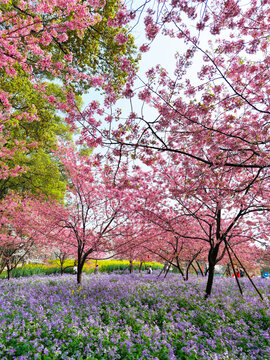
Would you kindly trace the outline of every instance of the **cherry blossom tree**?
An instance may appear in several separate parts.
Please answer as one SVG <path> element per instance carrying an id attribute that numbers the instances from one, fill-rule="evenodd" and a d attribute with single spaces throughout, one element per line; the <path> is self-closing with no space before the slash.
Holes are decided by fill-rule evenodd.
<path id="1" fill-rule="evenodd" d="M 122 259 L 126 259 L 130 261 L 130 265 L 129 270 L 131 271 L 133 268 L 133 261 L 139 261 L 140 263 L 139 272 L 141 272 L 143 264 L 151 259 L 152 260 L 156 260 L 157 258 L 154 253 L 147 249 L 146 244 L 153 240 L 158 234 L 154 233 L 152 228 L 148 221 L 132 208 L 129 209 L 130 204 L 125 204 L 126 211 L 128 211 L 129 215 L 127 220 L 123 225 L 119 227 L 114 235 L 114 258 Z M 130 198 L 130 202 L 132 201 Z"/>
<path id="2" fill-rule="evenodd" d="M 188 280 L 188 273 L 191 266 L 194 268 L 195 261 L 200 260 L 206 260 L 207 248 L 200 238 L 200 229 L 196 228 L 196 223 L 193 225 L 189 218 L 182 215 L 167 204 L 163 193 L 161 198 L 157 192 L 153 196 L 154 188 L 150 188 L 150 193 L 143 192 L 143 196 L 147 197 L 147 200 L 142 207 L 138 207 L 137 210 L 142 218 L 148 222 L 148 228 L 144 235 L 144 240 L 139 246 L 147 250 L 151 257 L 166 264 L 168 268 L 175 267 L 181 274 L 184 280 Z"/>
<path id="3" fill-rule="evenodd" d="M 161 236 L 153 242 L 153 249 L 158 249 L 159 254 L 171 254 L 172 259 L 177 260 L 179 253 L 179 258 L 185 259 L 184 253 L 188 253 L 191 266 L 196 257 L 202 255 L 206 256 L 205 250 L 207 249 L 208 277 L 206 292 L 206 296 L 210 296 L 213 283 L 215 266 L 223 259 L 226 253 L 237 260 L 249 250 L 251 254 L 253 249 L 246 246 L 268 238 L 268 228 L 265 216 L 269 211 L 269 189 L 264 187 L 265 182 L 248 182 L 249 170 L 242 179 L 243 171 L 236 173 L 229 168 L 210 167 L 199 166 L 197 162 L 189 162 L 185 167 L 181 161 L 177 166 L 174 162 L 168 163 L 167 159 L 160 156 L 152 166 L 152 170 L 139 171 L 134 180 L 138 187 L 134 199 L 136 209 L 155 226 L 160 229 Z M 171 236 L 166 236 L 167 232 Z M 237 250 L 233 249 L 237 246 Z"/>
<path id="4" fill-rule="evenodd" d="M 156 9 L 152 1 L 145 2 L 141 8 L 130 11 L 120 4 L 115 16 L 105 17 L 106 23 L 114 34 L 114 42 L 120 46 L 119 56 L 113 57 L 114 69 L 126 73 L 114 87 L 110 84 L 111 76 L 91 73 L 87 64 L 84 69 L 79 57 L 73 57 L 74 47 L 87 32 L 101 22 L 99 10 L 104 8 L 104 4 L 96 1 L 80 2 L 73 0 L 64 10 L 60 1 L 4 3 L 0 21 L 11 25 L 2 29 L 1 68 L 10 78 L 17 76 L 17 66 L 28 73 L 33 85 L 58 111 L 67 112 L 66 120 L 72 129 L 82 127 L 78 144 L 85 144 L 90 148 L 108 146 L 110 151 L 91 158 L 81 157 L 66 148 L 60 155 L 69 183 L 66 207 L 56 204 L 48 206 L 47 216 L 56 232 L 69 231 L 66 242 L 76 248 L 78 261 L 78 282 L 80 282 L 83 264 L 89 256 L 114 250 L 114 237 L 120 244 L 123 239 L 116 230 L 126 233 L 122 223 L 134 213 L 146 216 L 151 232 L 148 250 L 156 251 L 160 243 L 162 251 L 177 262 L 182 251 L 195 255 L 202 248 L 208 247 L 209 272 L 206 295 L 210 296 L 213 283 L 215 265 L 226 256 L 237 256 L 233 249 L 236 241 L 267 240 L 267 226 L 265 218 L 269 212 L 269 96 L 268 66 L 269 7 L 267 1 L 255 0 L 249 3 L 230 1 L 175 0 L 159 2 Z M 141 86 L 134 82 L 135 70 L 131 59 L 123 55 L 130 37 L 124 27 L 135 16 L 136 10 L 146 9 L 148 3 L 151 7 L 144 18 L 147 42 L 141 48 L 141 52 L 147 51 L 160 35 L 178 40 L 180 52 L 176 54 L 174 73 L 157 64 L 147 71 L 145 80 L 138 78 Z M 11 157 L 24 142 L 6 147 L 6 122 L 12 120 L 11 93 L 1 91 L 1 118 L 0 139 L 5 157 Z M 76 96 L 87 87 L 102 87 L 105 93 L 104 107 L 94 99 L 82 112 Z M 37 81 L 39 75 L 43 79 L 59 79 L 66 101 L 60 101 L 46 92 L 46 84 Z M 131 113 L 125 118 L 120 110 L 112 107 L 120 93 L 131 105 Z M 128 167 L 135 161 L 134 174 L 139 166 L 148 168 L 148 173 L 142 171 L 130 177 Z M 31 122 L 37 120 L 37 111 L 33 109 L 22 115 Z M 4 172 L 16 175 L 22 168 L 10 169 L 3 164 Z M 137 240 L 137 248 L 142 250 L 142 243 L 148 239 Z M 126 248 L 130 250 L 135 238 L 130 232 L 132 240 Z M 101 157 L 107 161 L 105 168 L 101 167 Z M 192 224 L 188 232 L 184 226 L 188 223 Z"/>
<path id="5" fill-rule="evenodd" d="M 142 85 L 124 94 L 131 100 L 135 99 L 129 118 L 124 123 L 118 110 L 108 120 L 114 120 L 120 124 L 110 130 L 104 143 L 113 144 L 123 154 L 128 151 L 132 152 L 133 156 L 140 157 L 149 164 L 154 161 L 157 152 L 166 153 L 169 158 L 184 157 L 206 166 L 216 166 L 240 169 L 246 168 L 253 172 L 254 176 L 261 176 L 269 167 L 269 84 L 267 80 L 269 61 L 267 36 L 269 32 L 268 14 L 270 10 L 267 1 L 252 1 L 247 4 L 241 1 L 173 1 L 165 1 L 157 10 L 149 9 L 144 20 L 149 46 L 162 35 L 179 41 L 179 51 L 175 57 L 175 68 L 173 73 L 160 65 L 154 66 L 146 72 L 146 80 L 140 79 Z M 142 107 L 138 106 L 137 96 L 143 103 Z"/>
<path id="6" fill-rule="evenodd" d="M 161 34 L 177 40 L 181 50 L 175 55 L 175 68 L 173 73 L 160 65 L 154 66 L 146 72 L 146 80 L 140 79 L 142 86 L 135 87 L 130 81 L 122 91 L 132 105 L 130 115 L 124 120 L 120 109 L 113 109 L 105 119 L 110 125 L 103 131 L 98 132 L 100 143 L 112 149 L 112 157 L 120 164 L 126 156 L 154 169 L 156 163 L 160 162 L 165 170 L 162 178 L 167 187 L 162 189 L 167 195 L 167 201 L 173 201 L 183 216 L 194 219 L 201 228 L 202 237 L 209 245 L 209 273 L 206 294 L 210 295 L 213 281 L 215 264 L 227 253 L 231 252 L 231 243 L 241 228 L 250 239 L 266 237 L 267 231 L 264 219 L 269 210 L 269 96 L 268 70 L 269 62 L 268 47 L 269 21 L 269 7 L 267 1 L 253 1 L 248 3 L 232 1 L 172 1 L 162 2 L 155 12 L 154 6 L 148 10 L 144 22 L 149 44 L 143 46 L 142 51 L 147 50 L 153 41 L 158 41 Z M 85 117 L 81 119 L 85 124 L 84 139 L 90 144 L 96 136 Z M 100 115 L 100 109 L 95 109 L 91 115 L 96 114 L 97 119 Z M 142 105 L 137 104 L 139 99 Z"/>
<path id="7" fill-rule="evenodd" d="M 263 253 L 263 262 L 264 260 L 269 267 L 270 261 L 270 246 L 267 246 Z"/>
<path id="8" fill-rule="evenodd" d="M 77 268 L 77 282 L 81 282 L 82 269 L 86 260 L 90 258 L 101 258 L 111 253 L 114 249 L 114 235 L 117 231 L 118 227 L 122 226 L 125 221 L 129 216 L 129 213 L 125 213 L 124 208 L 123 195 L 121 191 L 114 187 L 110 174 L 107 170 L 103 170 L 98 160 L 94 157 L 79 156 L 72 148 L 67 148 L 61 147 L 58 154 L 64 167 L 65 173 L 68 178 L 68 189 L 65 206 L 55 203 L 49 205 L 49 208 L 45 210 L 48 223 L 53 224 L 54 230 L 53 236 L 61 242 L 63 250 L 66 247 L 76 249 Z"/>
<path id="9" fill-rule="evenodd" d="M 17 267 L 19 263 L 32 254 L 36 253 L 38 248 L 39 254 L 41 254 L 46 252 L 48 229 L 45 225 L 40 216 L 40 209 L 41 202 L 26 196 L 22 197 L 14 193 L 7 196 L 0 204 L 0 243 L 1 265 L 1 271 L 3 271 L 6 267 L 9 280 L 11 271 Z"/>
<path id="10" fill-rule="evenodd" d="M 55 77 L 67 84 L 72 84 L 76 87 L 88 88 L 98 83 L 100 85 L 106 80 L 106 76 L 94 77 L 99 71 L 108 77 L 115 75 L 115 80 L 125 74 L 120 75 L 120 69 L 118 65 L 118 74 L 112 64 L 121 61 L 127 56 L 126 62 L 131 58 L 129 52 L 132 47 L 132 39 L 125 26 L 132 16 L 121 2 L 116 1 L 106 2 L 97 0 L 81 2 L 76 0 L 65 3 L 61 0 L 53 1 L 1 1 L 1 28 L 1 52 L 0 56 L 1 70 L 9 76 L 13 77 L 17 76 L 18 68 L 22 68 L 26 73 L 37 75 L 50 79 Z M 1 100 L 7 108 L 9 95 L 1 91 Z M 107 66 L 107 71 L 102 63 L 105 62 Z M 38 78 L 32 78 L 33 84 Z M 47 100 L 54 102 L 52 97 Z M 36 84 L 38 88 L 43 84 Z M 88 58 L 84 55 L 88 52 Z M 109 60 L 113 63 L 108 65 Z"/>
<path id="11" fill-rule="evenodd" d="M 70 232 L 68 229 L 59 231 L 56 225 L 57 230 L 48 235 L 48 241 L 50 245 L 50 249 L 48 249 L 47 254 L 50 259 L 56 259 L 60 266 L 60 272 L 62 276 L 66 269 L 76 266 L 76 258 L 77 256 L 76 249 L 73 245 L 68 246 L 66 239 L 70 236 Z M 69 261 L 67 266 L 66 262 L 70 260 L 74 258 L 74 262 L 71 266 Z"/>

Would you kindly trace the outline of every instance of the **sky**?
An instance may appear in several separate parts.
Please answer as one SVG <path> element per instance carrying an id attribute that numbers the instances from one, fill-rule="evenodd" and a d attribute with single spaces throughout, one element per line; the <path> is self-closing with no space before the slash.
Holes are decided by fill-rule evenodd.
<path id="1" fill-rule="evenodd" d="M 175 60 L 174 56 L 177 51 L 182 51 L 179 48 L 179 39 L 171 39 L 167 37 L 158 34 L 157 38 L 151 43 L 150 51 L 142 54 L 142 58 L 139 64 L 139 68 L 138 75 L 141 78 L 145 78 L 144 74 L 148 70 L 155 65 L 160 64 L 172 75 L 175 67 Z M 135 39 L 135 43 L 138 48 L 144 43 L 150 42 L 144 37 L 145 32 L 143 20 L 143 15 L 140 20 L 132 30 L 131 32 Z M 97 93 L 91 91 L 82 97 L 85 105 L 91 101 L 93 96 L 97 97 Z M 136 3 L 139 0 L 135 0 Z"/>

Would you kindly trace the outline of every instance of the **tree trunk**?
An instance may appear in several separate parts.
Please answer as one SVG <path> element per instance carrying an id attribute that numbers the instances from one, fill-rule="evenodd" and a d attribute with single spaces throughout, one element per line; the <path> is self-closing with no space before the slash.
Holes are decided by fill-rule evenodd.
<path id="1" fill-rule="evenodd" d="M 209 264 L 208 271 L 208 278 L 207 282 L 205 298 L 208 298 L 211 294 L 211 292 L 213 284 L 214 276 L 216 261 L 220 244 L 215 245 L 217 246 L 211 247 L 211 248 L 208 255 L 208 260 Z"/>
<path id="2" fill-rule="evenodd" d="M 159 279 L 160 276 L 163 272 L 166 273 L 167 265 L 167 261 L 163 266 L 163 267 L 160 272 L 158 276 Z"/>
<path id="3" fill-rule="evenodd" d="M 229 262 L 226 267 L 225 275 L 227 276 L 231 276 L 230 266 Z"/>
<path id="4" fill-rule="evenodd" d="M 80 284 L 81 284 L 82 274 L 83 267 L 85 260 L 81 253 L 80 249 L 78 249 L 78 253 L 77 268 L 77 283 Z"/>
<path id="5" fill-rule="evenodd" d="M 164 279 L 165 279 L 170 269 L 171 265 L 172 264 L 168 264 L 167 268 L 165 272 Z"/>
<path id="6" fill-rule="evenodd" d="M 82 265 L 78 263 L 77 272 L 77 283 L 80 284 L 81 284 L 82 272 L 83 265 L 81 266 Z"/>
<path id="7" fill-rule="evenodd" d="M 179 258 L 177 257 L 176 259 L 177 267 L 179 271 L 183 278 L 184 280 L 184 277 L 185 279 L 184 274 L 181 268 Z"/>
<path id="8" fill-rule="evenodd" d="M 188 265 L 186 269 L 186 275 L 184 280 L 187 281 L 188 281 L 189 269 L 193 262 L 193 259 L 192 261 L 188 263 Z"/>
<path id="9" fill-rule="evenodd" d="M 192 263 L 192 268 L 193 268 L 198 278 L 199 273 L 198 275 L 198 271 Z"/>
<path id="10" fill-rule="evenodd" d="M 133 262 L 131 259 L 129 266 L 129 270 L 130 274 L 132 274 L 134 269 L 133 268 Z"/>
<path id="11" fill-rule="evenodd" d="M 203 270 L 202 269 L 198 261 L 196 261 L 197 265 L 202 276 L 204 276 Z"/>
<path id="12" fill-rule="evenodd" d="M 208 274 L 208 278 L 207 282 L 205 298 L 209 297 L 211 294 L 212 287 L 213 283 L 214 276 L 215 264 L 211 264 L 211 266 L 209 263 Z"/>
<path id="13" fill-rule="evenodd" d="M 7 264 L 7 279 L 10 280 L 10 278 L 11 270 L 9 266 Z"/>
<path id="14" fill-rule="evenodd" d="M 184 274 L 180 266 L 176 267 L 178 268 L 179 272 L 183 278 L 184 280 Z"/>

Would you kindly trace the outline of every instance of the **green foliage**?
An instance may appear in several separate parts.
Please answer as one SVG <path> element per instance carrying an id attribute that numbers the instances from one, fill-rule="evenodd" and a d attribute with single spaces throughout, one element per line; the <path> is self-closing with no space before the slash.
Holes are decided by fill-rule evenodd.
<path id="1" fill-rule="evenodd" d="M 133 65 L 137 64 L 139 58 L 135 56 L 135 52 L 136 48 L 134 44 L 134 39 L 132 35 L 128 33 L 128 28 L 108 27 L 108 18 L 114 18 L 119 8 L 119 0 L 106 1 L 104 8 L 94 10 L 101 15 L 102 20 L 93 26 L 88 27 L 82 36 L 78 36 L 78 32 L 70 30 L 67 32 L 68 40 L 60 44 L 55 42 L 50 45 L 53 56 L 52 60 L 55 61 L 63 60 L 64 55 L 71 52 L 73 56 L 72 66 L 80 72 L 92 75 L 101 75 L 110 78 L 110 85 L 116 92 L 122 87 L 128 74 L 127 71 L 119 66 L 119 58 L 125 56 Z M 80 80 L 72 84 L 73 88 L 77 93 L 81 94 L 88 90 L 90 86 L 88 80 Z M 127 37 L 127 42 L 123 44 L 118 44 L 115 40 L 115 36 L 121 32 Z M 64 78 L 65 74 L 63 71 L 60 76 Z"/>
<path id="2" fill-rule="evenodd" d="M 127 272 L 129 268 L 129 261 L 111 260 L 101 260 L 97 262 L 99 266 L 99 271 L 102 273 L 123 272 Z M 153 270 L 161 270 L 163 266 L 163 265 L 158 263 L 152 262 L 144 262 L 141 267 L 141 271 L 146 271 L 149 266 L 151 266 Z M 134 260 L 133 265 L 133 270 L 137 272 L 139 271 L 140 267 L 140 263 Z M 94 270 L 94 264 L 91 268 L 86 267 L 85 269 L 86 273 L 92 273 Z"/>
<path id="3" fill-rule="evenodd" d="M 0 81 L 0 88 L 13 96 L 9 98 L 9 102 L 14 110 L 6 128 L 10 135 L 10 139 L 25 139 L 27 144 L 34 141 L 48 149 L 55 145 L 56 137 L 60 135 L 68 136 L 68 129 L 62 118 L 57 114 L 55 104 L 47 100 L 47 96 L 54 96 L 57 101 L 61 102 L 65 101 L 65 95 L 60 86 L 53 83 L 40 83 L 38 88 L 33 83 L 29 74 L 26 74 L 22 69 L 17 69 L 17 76 L 12 77 L 2 74 Z M 35 117 L 33 121 L 29 121 L 30 115 Z"/>
<path id="4" fill-rule="evenodd" d="M 60 274 L 60 264 L 59 260 L 49 260 L 49 265 L 32 263 L 13 269 L 11 273 L 11 277 L 17 278 L 18 277 L 27 277 L 35 275 L 43 275 Z M 128 270 L 128 261 L 105 260 L 107 261 L 98 261 L 99 266 L 102 273 L 123 272 Z M 73 273 L 74 259 L 66 259 L 64 265 L 64 273 Z M 151 265 L 152 269 L 157 270 L 161 269 L 162 265 L 158 263 L 149 262 L 143 264 L 142 271 L 145 271 L 148 266 Z M 94 272 L 94 267 L 84 264 L 83 272 L 90 274 Z M 134 270 L 139 272 L 139 263 L 134 261 Z M 0 276 L 0 278 L 6 278 L 7 276 L 6 270 Z M 145 301 L 153 301 L 150 299 L 145 299 Z"/>
<path id="5" fill-rule="evenodd" d="M 57 266 L 48 266 L 40 264 L 28 264 L 21 267 L 18 267 L 12 270 L 11 275 L 11 277 L 15 278 L 24 277 L 29 277 L 35 275 L 45 275 L 60 274 L 60 268 Z M 66 270 L 65 268 L 65 273 L 73 273 L 73 269 L 71 268 L 67 268 Z M 5 270 L 0 276 L 2 279 L 7 277 L 7 273 Z"/>
<path id="6" fill-rule="evenodd" d="M 28 75 L 18 68 L 18 75 L 12 78 L 5 76 L 0 76 L 0 89 L 13 95 L 8 99 L 13 109 L 13 111 L 9 119 L 5 124 L 5 132 L 6 148 L 12 150 L 18 143 L 23 142 L 26 149 L 18 149 L 14 157 L 5 160 L 2 164 L 12 168 L 19 166 L 25 169 L 24 173 L 17 177 L 12 177 L 0 180 L 0 200 L 11 189 L 17 191 L 26 191 L 36 194 L 41 192 L 54 198 L 59 199 L 63 198 L 65 190 L 65 180 L 61 173 L 57 160 L 53 157 L 52 150 L 56 148 L 56 144 L 59 138 L 70 139 L 71 135 L 67 125 L 62 118 L 57 112 L 55 105 L 46 100 L 46 96 L 54 96 L 57 101 L 64 101 L 65 97 L 59 85 L 53 84 L 43 84 L 45 87 L 45 94 L 35 88 Z M 29 121 L 29 116 L 33 116 L 33 120 Z"/>
<path id="7" fill-rule="evenodd" d="M 62 173 L 57 161 L 54 158 L 52 154 L 46 153 L 44 150 L 40 149 L 39 150 L 35 150 L 27 154 L 25 153 L 18 154 L 13 161 L 23 167 L 27 169 L 27 171 L 16 177 L 7 179 L 9 181 L 2 181 L 2 185 L 1 190 L 2 196 L 10 190 L 18 191 L 29 192 L 35 195 L 42 193 L 54 199 L 62 199 L 64 195 L 66 187 L 66 183 L 64 175 Z"/>

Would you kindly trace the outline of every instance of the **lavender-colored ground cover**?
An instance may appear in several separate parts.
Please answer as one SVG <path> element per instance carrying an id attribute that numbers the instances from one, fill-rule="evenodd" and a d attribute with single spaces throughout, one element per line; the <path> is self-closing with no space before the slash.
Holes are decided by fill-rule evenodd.
<path id="1" fill-rule="evenodd" d="M 204 301 L 205 280 L 194 278 L 185 284 L 177 275 L 170 274 L 165 280 L 157 280 L 155 275 L 104 275 L 84 276 L 82 287 L 77 287 L 74 276 L 67 275 L 62 277 L 58 276 L 23 278 L 0 282 L 0 359 L 7 359 L 127 359 L 163 360 L 168 359 L 235 359 L 240 360 L 251 359 L 270 360 L 270 335 L 269 331 L 270 317 L 269 301 L 270 297 L 270 282 L 266 279 L 254 279 L 268 301 L 262 303 L 246 279 L 241 279 L 245 293 L 243 299 L 239 294 L 233 279 L 216 278 L 213 293 L 210 299 Z"/>

